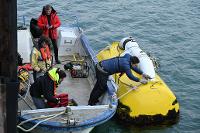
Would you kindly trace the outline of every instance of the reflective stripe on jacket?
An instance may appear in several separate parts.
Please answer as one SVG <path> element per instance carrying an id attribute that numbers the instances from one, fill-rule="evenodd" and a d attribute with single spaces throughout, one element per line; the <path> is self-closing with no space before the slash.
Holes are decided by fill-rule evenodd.
<path id="1" fill-rule="evenodd" d="M 43 47 L 45 48 L 40 48 L 41 55 L 44 61 L 45 60 L 51 60 L 51 53 L 49 48 L 47 44 Z"/>

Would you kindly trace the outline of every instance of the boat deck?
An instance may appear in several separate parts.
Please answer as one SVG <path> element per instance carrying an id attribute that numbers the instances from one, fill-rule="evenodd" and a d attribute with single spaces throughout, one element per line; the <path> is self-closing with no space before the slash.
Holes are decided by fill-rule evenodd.
<path id="1" fill-rule="evenodd" d="M 73 60 L 73 56 L 64 56 L 59 58 L 61 60 L 61 64 L 56 64 L 52 67 L 57 67 L 65 71 L 66 73 L 67 76 L 63 81 L 58 87 L 56 91 L 57 93 L 58 94 L 63 93 L 67 93 L 69 98 L 75 100 L 75 102 L 79 105 L 87 105 L 88 103 L 89 98 L 91 90 L 93 85 L 90 84 L 88 80 L 88 78 L 72 78 L 70 72 L 66 70 L 64 70 L 64 67 L 63 67 L 69 60 Z M 35 109 L 34 104 L 33 106 L 32 100 L 29 94 L 26 99 L 25 99 L 27 103 L 26 104 L 24 100 L 20 100 L 18 105 L 20 110 L 29 109 L 30 109 L 27 104 L 33 108 L 34 109 Z M 30 79 L 32 80 L 32 78 Z M 30 81 L 32 82 L 34 81 Z"/>
<path id="2" fill-rule="evenodd" d="M 62 56 L 64 57 L 60 57 L 60 59 L 62 63 L 61 64 L 57 64 L 53 67 L 58 67 L 66 72 L 67 76 L 59 86 L 58 85 L 57 91 L 58 95 L 60 93 L 68 93 L 69 95 L 69 99 L 74 99 L 78 104 L 79 105 L 87 105 L 89 98 L 91 90 L 92 90 L 88 80 L 87 78 L 72 78 L 70 72 L 66 70 L 65 71 L 63 67 L 67 62 L 69 60 L 73 60 L 73 57 L 71 56 Z"/>
<path id="3" fill-rule="evenodd" d="M 28 129 L 34 130 L 30 132 L 44 133 L 43 132 L 55 133 L 68 132 L 79 132 L 77 133 L 87 132 L 91 131 L 93 127 L 103 123 L 110 119 L 114 114 L 116 110 L 116 105 L 115 101 L 111 100 L 110 93 L 105 93 L 101 98 L 99 103 L 95 106 L 87 106 L 90 94 L 94 85 L 96 81 L 95 67 L 96 59 L 94 51 L 92 50 L 86 37 L 79 28 L 69 28 L 67 27 L 59 30 L 59 34 L 60 36 L 58 41 L 59 51 L 59 58 L 62 64 L 56 64 L 54 59 L 53 67 L 58 67 L 66 72 L 67 76 L 59 86 L 56 90 L 57 94 L 64 93 L 68 93 L 68 98 L 73 100 L 79 105 L 77 106 L 70 105 L 66 107 L 52 108 L 36 109 L 32 101 L 32 99 L 29 93 L 27 93 L 26 98 L 18 98 L 18 119 L 20 123 L 17 127 L 23 130 L 23 128 Z M 30 41 L 31 37 L 29 31 L 27 30 L 18 35 L 18 40 L 21 41 L 17 43 L 22 47 L 28 43 L 31 45 L 28 52 L 24 53 L 24 49 L 20 52 L 24 56 L 28 58 L 26 60 L 29 64 L 31 50 L 33 45 Z M 26 90 L 27 86 L 33 83 L 33 78 L 32 71 L 30 71 L 30 75 L 26 73 L 27 78 L 21 82 L 21 89 Z M 70 71 L 64 69 L 64 65 L 72 61 L 74 62 L 73 68 L 73 75 L 82 78 L 72 78 Z M 26 39 L 23 35 L 27 35 Z M 37 128 L 34 128 L 36 123 Z M 53 50 L 51 53 L 53 54 Z"/>

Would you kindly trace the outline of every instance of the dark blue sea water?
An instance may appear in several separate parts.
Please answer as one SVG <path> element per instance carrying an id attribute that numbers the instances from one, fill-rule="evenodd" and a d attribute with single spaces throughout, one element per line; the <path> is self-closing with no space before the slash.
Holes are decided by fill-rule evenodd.
<path id="1" fill-rule="evenodd" d="M 137 128 L 133 126 L 127 126 L 120 124 L 115 120 L 111 120 L 104 124 L 94 129 L 93 133 L 167 133 L 171 132 L 178 133 L 200 133 L 200 77 L 200 53 L 199 55 L 200 47 L 200 0 L 42 0 L 18 0 L 17 4 L 18 16 L 18 23 L 22 23 L 22 16 L 26 16 L 26 23 L 28 24 L 31 17 L 35 17 L 39 16 L 43 5 L 51 3 L 56 10 L 57 10 L 63 25 L 73 24 L 74 20 L 72 16 L 77 16 L 80 27 L 82 27 L 90 41 L 92 48 L 98 51 L 113 41 L 117 41 L 126 36 L 133 36 L 141 46 L 143 50 L 151 52 L 154 56 L 158 58 L 161 66 L 158 72 L 159 74 L 175 94 L 180 104 L 180 119 L 178 123 L 170 126 L 157 126 L 153 127 Z"/>

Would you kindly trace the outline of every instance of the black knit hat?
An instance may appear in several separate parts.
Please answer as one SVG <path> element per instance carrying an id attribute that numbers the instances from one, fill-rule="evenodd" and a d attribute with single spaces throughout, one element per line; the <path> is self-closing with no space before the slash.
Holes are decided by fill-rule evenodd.
<path id="1" fill-rule="evenodd" d="M 133 56 L 130 58 L 131 63 L 134 64 L 138 64 L 140 62 L 138 58 L 139 57 Z"/>
<path id="2" fill-rule="evenodd" d="M 66 73 L 62 70 L 59 70 L 57 73 L 59 74 L 59 78 L 65 78 L 66 77 Z"/>
<path id="3" fill-rule="evenodd" d="M 38 43 L 39 48 L 42 48 L 42 43 L 44 42 L 48 44 L 50 46 L 52 44 L 51 40 L 47 37 L 43 35 L 39 38 Z"/>

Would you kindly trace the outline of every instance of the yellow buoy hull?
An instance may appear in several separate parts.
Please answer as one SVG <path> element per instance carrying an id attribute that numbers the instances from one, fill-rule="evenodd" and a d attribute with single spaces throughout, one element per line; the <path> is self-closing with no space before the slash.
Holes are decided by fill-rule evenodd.
<path id="1" fill-rule="evenodd" d="M 164 122 L 177 120 L 177 119 L 179 115 L 179 104 L 174 94 L 160 77 L 157 73 L 156 78 L 145 85 L 140 85 L 140 83 L 130 80 L 125 74 L 120 77 L 120 74 L 114 74 L 113 77 L 118 85 L 119 86 L 117 94 L 119 98 L 119 103 L 116 116 L 117 115 L 120 119 L 130 122 L 141 125 L 148 124 Z M 97 54 L 97 57 L 99 61 L 118 56 L 124 51 L 118 48 L 118 42 L 113 42 L 110 46 L 104 49 Z M 138 77 L 141 78 L 138 74 L 133 71 L 133 74 Z M 138 86 L 133 89 L 132 90 L 132 86 Z"/>

